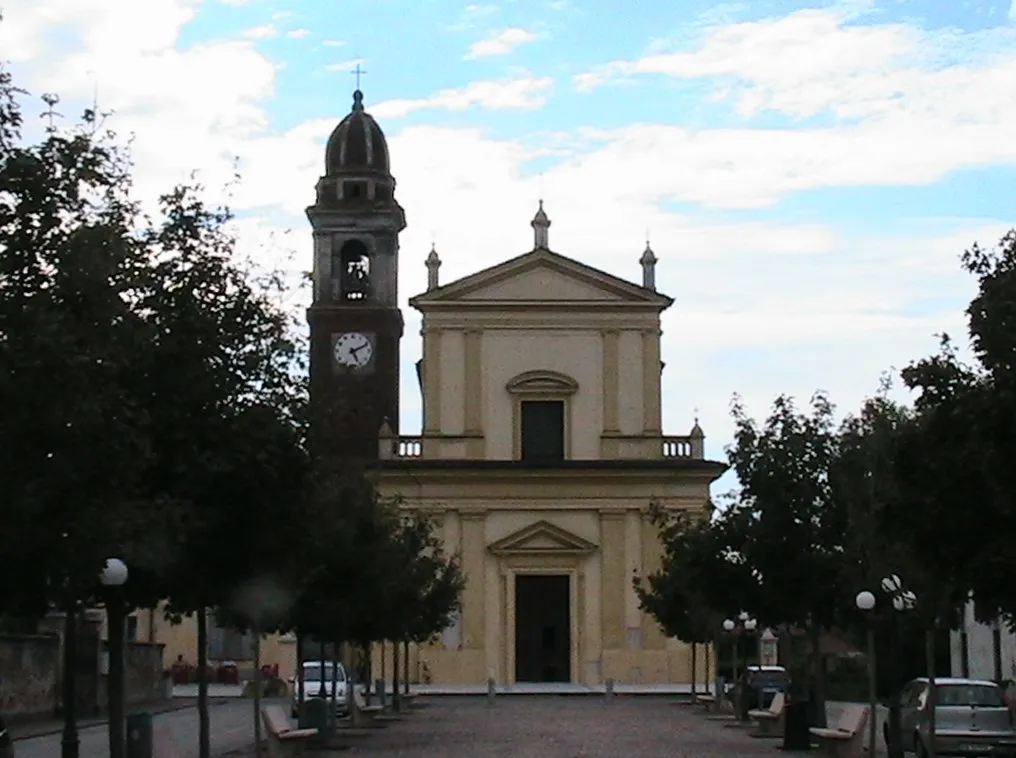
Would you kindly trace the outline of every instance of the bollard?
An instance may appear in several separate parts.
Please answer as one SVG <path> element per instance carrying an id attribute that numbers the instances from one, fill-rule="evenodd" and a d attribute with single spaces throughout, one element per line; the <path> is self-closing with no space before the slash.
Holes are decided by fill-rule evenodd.
<path id="1" fill-rule="evenodd" d="M 377 703 L 383 707 L 386 705 L 386 684 L 384 679 L 380 678 L 375 679 L 374 690 Z"/>
<path id="2" fill-rule="evenodd" d="M 613 678 L 608 678 L 605 683 L 605 697 L 609 699 L 613 697 L 614 693 L 614 685 L 615 683 Z"/>
<path id="3" fill-rule="evenodd" d="M 487 690 L 488 704 L 493 705 L 496 693 L 496 688 L 495 681 L 493 677 L 488 678 L 487 686 Z"/>

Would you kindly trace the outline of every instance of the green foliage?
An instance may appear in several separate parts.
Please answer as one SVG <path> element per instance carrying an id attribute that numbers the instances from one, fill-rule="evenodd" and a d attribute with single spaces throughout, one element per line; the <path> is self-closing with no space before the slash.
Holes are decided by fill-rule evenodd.
<path id="1" fill-rule="evenodd" d="M 703 514 L 663 509 L 657 502 L 650 506 L 650 517 L 659 530 L 664 549 L 664 557 L 658 570 L 644 578 L 635 575 L 633 581 L 642 609 L 654 617 L 666 634 L 686 642 L 709 642 L 715 639 L 721 628 L 722 620 L 742 608 L 757 586 L 749 568 L 733 548 L 737 531 L 728 515 L 722 514 L 712 524 Z"/>
<path id="2" fill-rule="evenodd" d="M 5 566 L 32 566 L 32 572 L 5 572 L 10 581 L 0 591 L 3 608 L 41 612 L 51 600 L 67 593 L 80 597 L 96 590 L 96 578 L 107 556 L 120 554 L 139 538 L 135 527 L 140 516 L 159 526 L 174 522 L 173 504 L 168 499 L 151 497 L 143 481 L 153 455 L 151 441 L 156 433 L 147 410 L 151 388 L 138 373 L 135 361 L 150 345 L 155 332 L 135 305 L 145 290 L 146 249 L 133 234 L 139 211 L 128 196 L 127 163 L 106 138 L 93 138 L 88 123 L 64 133 L 50 132 L 40 145 L 22 142 L 16 90 L 7 71 L 0 72 L 0 395 L 6 408 L 0 423 L 0 484 L 5 494 L 5 538 L 0 559 Z"/>
<path id="3" fill-rule="evenodd" d="M 842 610 L 845 514 L 833 496 L 829 474 L 837 453 L 832 404 L 819 392 L 812 398 L 810 415 L 798 411 L 792 399 L 782 396 L 775 401 L 770 416 L 760 428 L 736 399 L 732 410 L 736 426 L 735 442 L 728 450 L 728 457 L 741 485 L 731 517 L 738 527 L 741 556 L 759 580 L 755 597 L 746 598 L 747 610 L 768 625 L 788 624 L 830 626 L 838 619 Z"/>
<path id="4" fill-rule="evenodd" d="M 953 593 L 944 599 L 946 606 L 958 603 L 968 590 L 974 592 L 977 614 L 986 621 L 1001 612 L 1012 621 L 1016 612 L 1016 591 L 1008 579 L 1016 554 L 1010 526 L 1016 523 L 1016 474 L 1012 462 L 1016 456 L 1016 376 L 1013 359 L 1016 353 L 1016 231 L 1008 232 L 993 251 L 975 245 L 962 256 L 963 267 L 978 280 L 978 292 L 967 309 L 969 334 L 978 366 L 963 365 L 949 337 L 944 335 L 939 353 L 912 364 L 902 373 L 907 386 L 920 392 L 915 405 L 920 414 L 920 427 L 914 433 L 910 472 L 917 506 L 929 516 L 912 525 L 923 547 L 920 559 L 934 567 L 941 581 L 949 581 Z"/>
<path id="5" fill-rule="evenodd" d="M 169 595 L 177 612 L 227 603 L 269 552 L 278 560 L 299 547 L 305 528 L 289 516 L 300 509 L 306 460 L 303 450 L 305 391 L 291 317 L 280 307 L 281 283 L 277 276 L 262 276 L 235 254 L 228 209 L 206 207 L 199 186 L 179 186 L 161 198 L 158 215 L 149 219 L 131 197 L 131 162 L 111 131 L 101 131 L 92 111 L 77 128 L 49 130 L 41 144 L 28 144 L 21 138 L 19 96 L 8 72 L 0 69 L 0 396 L 6 403 L 0 423 L 0 484 L 5 494 L 3 564 L 33 566 L 33 572 L 6 572 L 0 587 L 0 611 L 38 613 L 67 592 L 84 601 L 96 593 L 96 578 L 107 556 L 124 557 L 131 571 L 126 589 L 130 603 L 150 606 Z"/>
<path id="6" fill-rule="evenodd" d="M 431 520 L 419 513 L 404 513 L 398 500 L 382 498 L 362 475 L 324 476 L 313 499 L 318 521 L 310 547 L 297 565 L 302 578 L 301 590 L 288 622 L 302 633 L 321 639 L 367 643 L 380 640 L 425 641 L 450 623 L 451 615 L 459 609 L 459 598 L 465 582 L 456 557 L 445 555 Z"/>

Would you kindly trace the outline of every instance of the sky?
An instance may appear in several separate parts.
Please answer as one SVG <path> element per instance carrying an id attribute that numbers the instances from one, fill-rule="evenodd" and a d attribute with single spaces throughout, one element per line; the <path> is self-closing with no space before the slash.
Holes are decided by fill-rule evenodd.
<path id="1" fill-rule="evenodd" d="M 740 3 L 579 0 L 414 0 L 0 0 L 0 56 L 31 95 L 29 131 L 42 130 L 40 94 L 58 92 L 65 122 L 96 101 L 110 128 L 133 139 L 137 193 L 148 201 L 196 171 L 212 197 L 221 197 L 236 165 L 243 181 L 229 193 L 242 249 L 296 275 L 311 266 L 311 231 L 304 214 L 323 166 L 324 140 L 350 107 L 358 63 L 366 105 L 388 135 L 398 197 L 409 223 L 401 238 L 400 291 L 407 323 L 403 347 L 402 433 L 419 429 L 421 400 L 413 367 L 420 354 L 419 317 L 404 301 L 425 289 L 424 257 L 435 243 L 444 283 L 532 249 L 531 219 L 541 196 L 551 220 L 551 249 L 632 281 L 640 281 L 639 259 L 648 237 L 658 258 L 657 287 L 676 301 L 663 317 L 664 433 L 686 435 L 698 414 L 709 457 L 722 459 L 733 432 L 729 400 L 739 392 L 750 415 L 762 419 L 781 392 L 803 401 L 824 389 L 843 414 L 877 390 L 879 377 L 935 350 L 940 332 L 965 337 L 965 310 L 975 284 L 960 268 L 959 255 L 974 242 L 992 247 L 1013 223 L 1016 188 L 1016 0 L 864 0 Z M 294 295 L 294 307 L 307 305 L 303 292 Z"/>

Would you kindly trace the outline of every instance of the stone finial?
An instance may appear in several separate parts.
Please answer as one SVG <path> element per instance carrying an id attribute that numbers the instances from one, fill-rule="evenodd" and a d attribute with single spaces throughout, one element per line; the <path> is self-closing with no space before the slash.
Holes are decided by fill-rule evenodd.
<path id="1" fill-rule="evenodd" d="M 698 417 L 696 413 L 695 421 L 689 436 L 691 445 L 691 457 L 695 459 L 704 459 L 704 433 L 698 422 Z"/>
<path id="2" fill-rule="evenodd" d="M 382 423 L 378 433 L 379 457 L 382 460 L 391 460 L 394 456 L 395 435 L 390 425 L 389 421 L 386 417 Z"/>
<path id="3" fill-rule="evenodd" d="M 549 250 L 549 229 L 551 222 L 548 217 L 543 208 L 543 200 L 540 198 L 538 210 L 531 222 L 534 232 L 534 249 L 540 249 Z"/>
<path id="4" fill-rule="evenodd" d="M 647 238 L 645 249 L 640 259 L 640 263 L 642 267 L 643 275 L 642 283 L 644 288 L 650 289 L 655 291 L 656 287 L 655 282 L 655 267 L 658 259 L 656 257 Z"/>
<path id="5" fill-rule="evenodd" d="M 432 243 L 432 247 L 426 259 L 427 277 L 428 282 L 427 287 L 428 291 L 435 289 L 439 286 L 439 269 L 441 265 L 441 261 L 436 251 L 434 243 Z"/>

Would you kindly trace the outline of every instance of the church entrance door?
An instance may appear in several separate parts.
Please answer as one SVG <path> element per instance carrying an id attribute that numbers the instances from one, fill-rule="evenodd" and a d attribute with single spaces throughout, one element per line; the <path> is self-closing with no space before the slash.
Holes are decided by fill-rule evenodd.
<path id="1" fill-rule="evenodd" d="M 517 574 L 515 578 L 515 682 L 571 682 L 571 648 L 570 629 L 571 618 L 570 577 L 566 574 Z"/>

